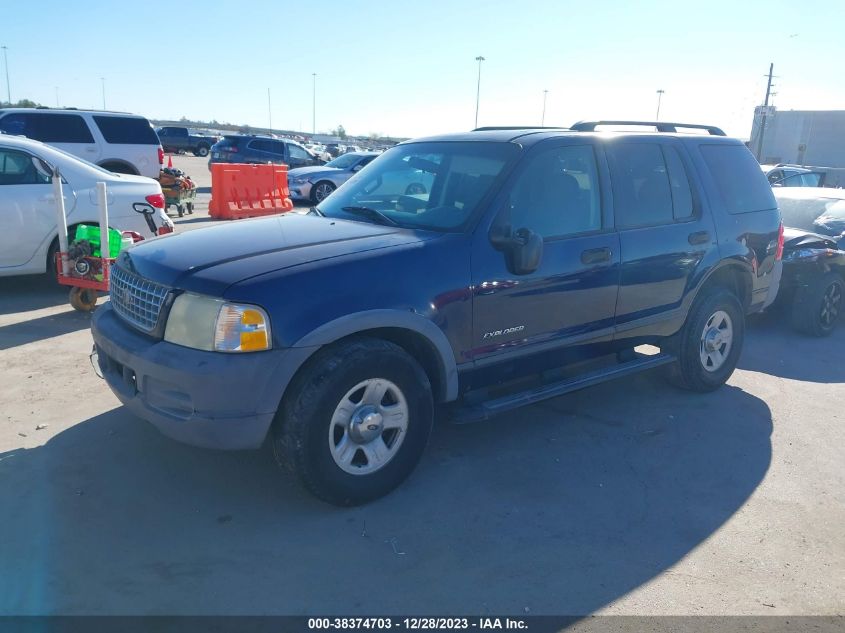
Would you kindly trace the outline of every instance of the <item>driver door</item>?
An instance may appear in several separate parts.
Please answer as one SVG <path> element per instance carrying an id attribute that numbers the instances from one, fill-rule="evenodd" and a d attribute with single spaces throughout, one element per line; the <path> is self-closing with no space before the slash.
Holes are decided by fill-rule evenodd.
<path id="1" fill-rule="evenodd" d="M 573 346 L 611 340 L 620 274 L 619 236 L 613 228 L 610 211 L 603 202 L 602 191 L 608 180 L 603 158 L 594 144 L 579 140 L 577 144 L 540 145 L 525 158 L 507 187 L 503 207 L 488 230 L 477 230 L 473 252 L 473 342 L 471 355 L 478 368 L 494 361 L 532 357 L 525 369 L 538 368 L 536 354 L 565 351 Z M 526 274 L 517 274 L 509 267 L 507 255 L 491 245 L 491 236 L 514 233 L 524 229 L 540 235 L 544 244 L 538 269 Z M 508 370 L 518 374 L 522 370 L 508 362 Z"/>

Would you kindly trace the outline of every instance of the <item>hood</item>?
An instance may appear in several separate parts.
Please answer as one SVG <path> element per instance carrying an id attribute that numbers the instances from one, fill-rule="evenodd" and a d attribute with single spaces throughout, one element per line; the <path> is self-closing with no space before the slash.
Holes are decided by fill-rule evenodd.
<path id="1" fill-rule="evenodd" d="M 289 180 L 296 177 L 310 176 L 319 173 L 325 173 L 329 174 L 336 173 L 342 170 L 333 167 L 319 166 L 310 166 L 306 167 L 296 168 L 287 172 Z"/>
<path id="2" fill-rule="evenodd" d="M 240 221 L 163 237 L 139 243 L 119 256 L 119 265 L 155 282 L 168 286 L 221 297 L 226 289 L 233 284 L 251 277 L 310 263 L 363 252 L 415 243 L 435 237 L 439 234 L 316 216 L 289 213 L 281 216 Z"/>
<path id="3" fill-rule="evenodd" d="M 836 240 L 830 238 L 830 237 L 810 232 L 806 230 L 784 227 L 784 248 L 789 249 L 812 248 L 827 248 L 836 249 L 838 248 Z"/>

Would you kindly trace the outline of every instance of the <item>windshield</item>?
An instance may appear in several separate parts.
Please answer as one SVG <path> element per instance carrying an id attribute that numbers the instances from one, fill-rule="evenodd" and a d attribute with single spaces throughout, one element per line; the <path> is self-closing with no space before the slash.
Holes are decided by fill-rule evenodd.
<path id="1" fill-rule="evenodd" d="M 837 236 L 845 229 L 845 211 L 845 200 L 825 198 L 797 199 L 779 197 L 778 204 L 782 214 L 784 225 L 789 227 L 828 234 L 824 229 L 829 226 Z"/>
<path id="2" fill-rule="evenodd" d="M 344 154 L 326 163 L 325 166 L 328 167 L 340 169 L 348 169 L 354 166 L 361 159 L 361 155 L 355 154 Z"/>
<path id="3" fill-rule="evenodd" d="M 464 226 L 491 190 L 499 175 L 519 150 L 516 145 L 504 143 L 470 142 L 433 142 L 403 144 L 388 150 L 355 175 L 317 207 L 324 216 L 364 221 L 385 223 L 385 218 L 398 226 L 443 231 L 458 230 Z M 378 212 L 361 213 L 362 208 Z"/>

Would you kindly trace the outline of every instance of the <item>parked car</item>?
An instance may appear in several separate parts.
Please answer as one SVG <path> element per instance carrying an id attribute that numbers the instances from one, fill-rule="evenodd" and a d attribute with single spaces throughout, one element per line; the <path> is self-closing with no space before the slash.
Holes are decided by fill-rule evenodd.
<path id="1" fill-rule="evenodd" d="M 429 438 L 436 404 L 455 421 L 474 421 L 632 372 L 664 366 L 676 384 L 701 393 L 719 388 L 733 372 L 743 345 L 745 314 L 762 309 L 771 290 L 783 229 L 773 194 L 754 157 L 740 141 L 717 135 L 642 133 L 591 133 L 597 123 L 580 123 L 572 129 L 492 129 L 407 141 L 382 154 L 306 215 L 288 214 L 189 232 L 151 244 L 139 244 L 118 258 L 111 276 L 128 290 L 97 310 L 92 323 L 96 359 L 109 386 L 129 410 L 178 440 L 201 446 L 233 449 L 256 448 L 269 436 L 277 459 L 317 496 L 337 505 L 359 504 L 386 494 L 411 474 Z M 396 184 L 416 180 L 420 171 L 429 175 L 426 193 L 407 194 Z M 635 350 L 644 342 L 659 346 L 661 352 L 649 355 Z M 139 310 L 139 293 L 152 298 Z"/>
<path id="2" fill-rule="evenodd" d="M 824 173 L 811 170 L 795 165 L 779 164 L 777 165 L 761 165 L 761 168 L 766 175 L 768 180 L 773 187 L 818 187 L 824 184 Z"/>
<path id="3" fill-rule="evenodd" d="M 785 309 L 789 315 L 792 326 L 797 330 L 813 336 L 826 336 L 832 333 L 841 317 L 845 287 L 845 190 L 820 188 L 776 190 L 775 194 L 783 216 L 785 238 L 782 276 L 776 304 Z"/>
<path id="4" fill-rule="evenodd" d="M 318 158 L 327 162 L 333 159 L 332 158 L 331 154 L 326 150 L 325 146 L 318 144 L 306 144 L 305 147 L 308 151 L 318 157 Z"/>
<path id="5" fill-rule="evenodd" d="M 147 119 L 141 116 L 125 113 L 69 109 L 29 108 L 0 108 L 0 132 L 23 136 L 49 144 L 113 172 L 157 178 L 163 162 L 164 152 L 157 135 Z"/>
<path id="6" fill-rule="evenodd" d="M 257 164 L 276 163 L 288 165 L 291 169 L 302 167 L 325 164 L 324 162 L 312 154 L 303 146 L 293 141 L 261 136 L 235 135 L 227 135 L 212 147 L 209 167 L 214 163 L 244 163 Z"/>
<path id="7" fill-rule="evenodd" d="M 358 171 L 371 162 L 379 154 L 371 153 L 347 153 L 321 166 L 302 167 L 290 170 L 288 174 L 288 181 L 292 198 L 310 200 L 315 204 L 320 202 Z"/>
<path id="8" fill-rule="evenodd" d="M 158 127 L 156 131 L 165 152 L 192 152 L 195 156 L 204 157 L 208 155 L 211 147 L 221 139 L 217 137 L 205 134 L 193 133 L 187 127 L 169 126 Z"/>
<path id="9" fill-rule="evenodd" d="M 99 224 L 99 210 L 97 205 L 96 182 L 107 183 L 110 225 L 121 231 L 133 231 L 145 238 L 155 237 L 140 213 L 133 210 L 133 204 L 146 202 L 159 210 L 154 222 L 166 232 L 172 231 L 173 223 L 164 212 L 164 197 L 157 181 L 139 176 L 115 174 L 41 142 L 0 133 L 0 276 L 43 273 L 52 270 L 58 246 L 56 227 L 56 203 L 53 191 L 52 176 L 54 168 L 58 168 L 64 180 L 63 188 L 69 232 L 71 241 L 77 225 L 84 223 Z"/>

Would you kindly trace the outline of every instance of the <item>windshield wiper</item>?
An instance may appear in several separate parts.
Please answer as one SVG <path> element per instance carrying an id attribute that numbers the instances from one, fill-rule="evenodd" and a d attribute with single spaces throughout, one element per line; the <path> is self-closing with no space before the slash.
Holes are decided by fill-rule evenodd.
<path id="1" fill-rule="evenodd" d="M 380 224 L 394 226 L 398 226 L 398 223 L 381 212 L 370 207 L 362 206 L 343 206 L 342 210 L 351 214 L 367 217 L 375 221 Z"/>

